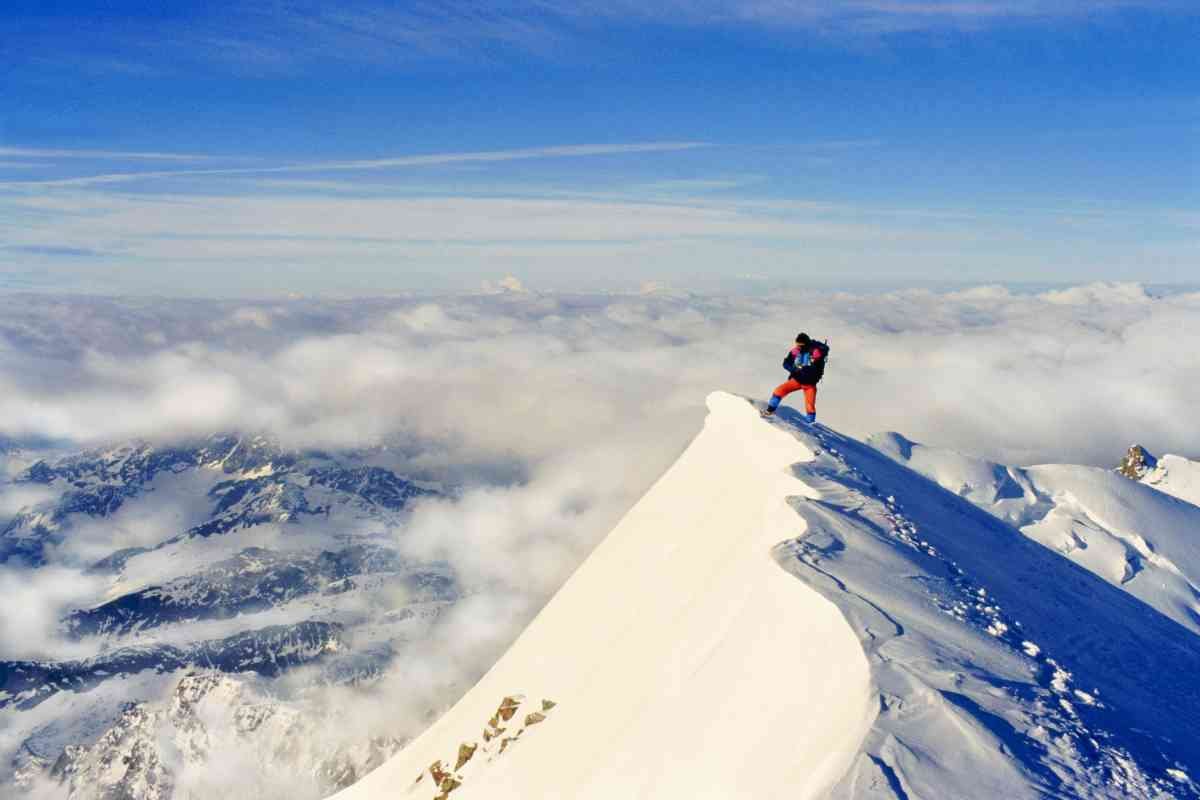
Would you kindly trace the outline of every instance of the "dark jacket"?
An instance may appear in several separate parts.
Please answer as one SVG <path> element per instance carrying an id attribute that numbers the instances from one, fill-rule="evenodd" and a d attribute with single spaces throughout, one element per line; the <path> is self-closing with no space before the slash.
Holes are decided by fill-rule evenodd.
<path id="1" fill-rule="evenodd" d="M 783 361 L 783 366 L 789 373 L 789 377 L 803 385 L 815 385 L 822 379 L 828 355 L 828 345 L 823 342 L 813 341 L 805 345 L 794 347 Z"/>

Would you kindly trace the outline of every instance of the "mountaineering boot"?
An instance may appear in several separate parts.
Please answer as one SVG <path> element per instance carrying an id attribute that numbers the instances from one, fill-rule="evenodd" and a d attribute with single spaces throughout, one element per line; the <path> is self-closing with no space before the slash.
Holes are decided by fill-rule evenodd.
<path id="1" fill-rule="evenodd" d="M 807 413 L 802 416 L 802 419 L 809 424 L 815 423 L 816 415 L 815 413 Z"/>

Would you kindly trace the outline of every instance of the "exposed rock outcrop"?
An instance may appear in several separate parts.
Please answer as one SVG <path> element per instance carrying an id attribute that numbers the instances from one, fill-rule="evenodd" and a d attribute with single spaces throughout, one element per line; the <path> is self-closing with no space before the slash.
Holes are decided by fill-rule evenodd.
<path id="1" fill-rule="evenodd" d="M 1153 470 L 1158 460 L 1140 445 L 1134 444 L 1129 449 L 1120 464 L 1116 469 L 1117 472 L 1133 480 L 1140 480 Z"/>

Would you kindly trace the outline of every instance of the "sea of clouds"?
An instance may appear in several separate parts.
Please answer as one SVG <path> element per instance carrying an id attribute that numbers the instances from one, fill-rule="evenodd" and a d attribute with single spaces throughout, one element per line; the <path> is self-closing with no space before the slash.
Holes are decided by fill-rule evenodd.
<path id="1" fill-rule="evenodd" d="M 763 398 L 785 377 L 778 363 L 800 329 L 831 341 L 834 360 L 821 390 L 821 420 L 854 435 L 894 428 L 911 438 L 1012 462 L 1060 461 L 1107 464 L 1132 440 L 1160 450 L 1198 452 L 1200 433 L 1191 420 L 1199 357 L 1200 292 L 1153 296 L 1136 284 L 1103 284 L 1029 294 L 988 286 L 953 293 L 916 290 L 881 293 L 790 292 L 767 296 L 706 296 L 658 290 L 639 295 L 540 294 L 517 289 L 433 299 L 293 301 L 251 304 L 210 301 L 128 300 L 16 295 L 0 296 L 0 436 L 89 444 L 139 437 L 159 440 L 232 429 L 272 431 L 292 444 L 350 448 L 399 437 L 422 445 L 411 466 L 434 471 L 491 465 L 502 474 L 525 475 L 599 450 L 658 472 L 697 429 L 706 393 L 719 388 Z"/>
<path id="2" fill-rule="evenodd" d="M 328 729 L 330 737 L 412 734 L 481 674 L 596 543 L 681 452 L 705 419 L 705 395 L 718 388 L 763 399 L 786 377 L 780 364 L 798 330 L 830 340 L 833 354 L 817 401 L 820 421 L 856 436 L 894 429 L 915 440 L 1012 463 L 1068 462 L 1112 466 L 1135 440 L 1155 452 L 1200 456 L 1195 392 L 1200 383 L 1200 293 L 1151 294 L 1139 285 L 1101 284 L 1035 293 L 990 286 L 957 291 L 825 292 L 701 295 L 650 286 L 642 294 L 546 294 L 507 281 L 490 292 L 442 297 L 254 302 L 121 299 L 34 295 L 0 295 L 0 443 L 77 448 L 141 438 L 163 442 L 221 431 L 268 431 L 294 447 L 371 448 L 371 458 L 407 476 L 462 487 L 454 497 L 421 503 L 398 540 L 409 556 L 447 560 L 473 592 L 421 650 L 406 653 L 373 696 L 332 689 L 316 703 L 354 723 Z M 63 653 L 53 626 L 61 611 L 100 590 L 66 547 L 57 562 L 37 571 L 0 569 L 0 591 L 21 601 L 0 609 L 0 658 Z M 0 457 L 0 516 L 37 500 L 37 490 L 3 484 L 29 456 L 18 449 Z M 137 518 L 113 523 L 111 545 L 137 540 L 164 515 L 186 517 L 196 510 L 142 507 Z M 104 526 L 87 526 L 87 553 L 106 548 Z M 195 777 L 205 787 L 220 777 Z"/>

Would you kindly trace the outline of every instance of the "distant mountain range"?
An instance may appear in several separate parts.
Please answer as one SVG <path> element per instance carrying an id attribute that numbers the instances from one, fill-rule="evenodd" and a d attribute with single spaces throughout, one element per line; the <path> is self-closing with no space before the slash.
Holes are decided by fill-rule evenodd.
<path id="1" fill-rule="evenodd" d="M 1200 462 L 1132 447 L 1115 471 L 1071 465 L 1008 466 L 882 433 L 860 442 L 784 414 L 768 424 L 742 398 L 716 393 L 705 429 L 667 475 L 630 513 L 480 684 L 414 743 L 391 734 L 329 740 L 327 729 L 347 724 L 337 711 L 305 704 L 312 686 L 369 691 L 402 653 L 421 648 L 447 610 L 470 593 L 449 563 L 413 562 L 399 548 L 413 505 L 453 494 L 382 468 L 370 454 L 287 450 L 267 436 L 220 435 L 173 447 L 142 443 L 43 457 L 13 441 L 0 442 L 22 465 L 0 489 L 39 498 L 0 522 L 0 563 L 30 573 L 66 565 L 101 588 L 63 611 L 49 655 L 0 658 L 0 756 L 11 769 L 0 793 L 81 800 L 172 800 L 181 788 L 203 797 L 205 770 L 244 769 L 248 797 L 316 798 L 346 789 L 338 798 L 624 797 L 649 786 L 669 797 L 812 796 L 846 798 L 1200 797 L 1186 760 L 1196 752 L 1200 705 L 1171 674 L 1200 666 Z"/>
<path id="2" fill-rule="evenodd" d="M 365 454 L 286 450 L 267 436 L 216 435 L 193 443 L 161 446 L 146 442 L 38 458 L 11 441 L 6 452 L 28 455 L 28 463 L 0 491 L 36 491 L 41 499 L 0 520 L 0 561 L 9 571 L 68 566 L 105 587 L 89 601 L 64 611 L 57 633 L 65 651 L 91 653 L 82 657 L 19 658 L 0 652 L 0 725 L 17 732 L 16 746 L 0 756 L 12 764 L 13 780 L 29 787 L 53 771 L 65 797 L 165 797 L 176 766 L 156 751 L 166 717 L 157 698 L 201 685 L 239 686 L 249 679 L 271 681 L 304 664 L 317 668 L 307 680 L 344 685 L 368 684 L 382 675 L 401 648 L 414 646 L 463 591 L 450 564 L 412 562 L 396 548 L 413 503 L 442 493 L 367 462 Z M 379 755 L 379 748 L 365 747 L 364 755 L 324 753 L 341 766 L 311 778 L 329 792 Z M 89 772 L 130 746 L 133 728 L 142 736 L 127 778 L 97 782 Z M 267 693 L 257 701 L 298 721 L 302 715 L 276 694 Z M 123 530 L 137 526 L 140 543 L 125 546 Z M 155 527 L 178 518 L 181 527 Z"/>

